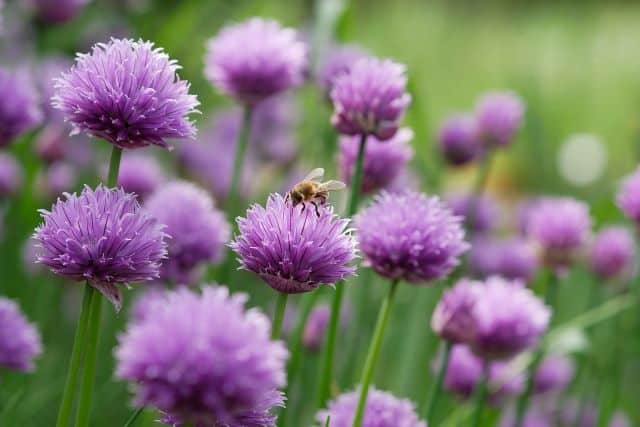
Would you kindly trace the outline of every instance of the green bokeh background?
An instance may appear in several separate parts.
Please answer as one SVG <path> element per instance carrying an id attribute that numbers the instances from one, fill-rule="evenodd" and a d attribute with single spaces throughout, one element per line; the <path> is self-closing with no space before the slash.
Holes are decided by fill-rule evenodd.
<path id="1" fill-rule="evenodd" d="M 630 2 L 539 2 L 379 0 L 351 2 L 337 24 L 336 39 L 358 43 L 376 55 L 391 57 L 408 65 L 413 102 L 405 122 L 416 132 L 414 168 L 426 192 L 439 192 L 450 186 L 468 186 L 475 172 L 471 169 L 453 173 L 444 170 L 432 144 L 437 126 L 448 113 L 470 109 L 480 93 L 496 88 L 511 88 L 523 96 L 527 105 L 526 125 L 514 147 L 500 154 L 488 190 L 508 204 L 522 196 L 542 192 L 574 195 L 590 202 L 596 225 L 623 221 L 612 200 L 619 179 L 637 164 L 640 121 L 640 55 L 636 54 L 640 41 L 640 5 Z M 34 48 L 23 56 L 86 51 L 86 36 L 104 25 L 102 41 L 112 32 L 127 26 L 129 35 L 154 41 L 182 64 L 181 76 L 190 81 L 203 106 L 199 122 L 204 125 L 212 111 L 231 102 L 215 93 L 202 75 L 205 40 L 215 34 L 223 24 L 256 15 L 275 18 L 284 24 L 310 31 L 318 21 L 313 2 L 269 1 L 154 0 L 143 11 L 133 12 L 116 1 L 94 1 L 74 22 L 54 28 L 24 24 L 33 32 Z M 22 244 L 38 222 L 37 208 L 48 207 L 28 189 L 7 203 L 4 236 L 0 248 L 0 293 L 18 300 L 30 319 L 37 322 L 43 334 L 45 351 L 34 374 L 0 373 L 0 426 L 53 426 L 65 376 L 80 299 L 79 287 L 47 274 L 27 276 L 22 265 Z M 428 328 L 428 319 L 441 288 L 402 286 L 374 381 L 377 386 L 421 402 L 432 378 L 429 370 L 438 344 Z M 575 387 L 575 396 L 592 400 L 605 409 L 613 400 L 640 425 L 640 411 L 636 402 L 640 387 L 640 319 L 635 308 L 614 319 L 599 324 L 592 336 L 587 373 Z M 126 385 L 113 381 L 113 348 L 117 331 L 121 331 L 128 315 L 126 306 L 120 314 L 104 309 L 92 426 L 122 426 L 131 412 Z M 359 375 L 378 305 L 388 284 L 362 269 L 358 278 L 348 284 L 351 301 L 366 301 L 361 330 L 348 329 L 339 335 L 339 388 L 351 389 Z M 586 187 L 574 187 L 557 173 L 556 150 L 571 133 L 594 133 L 604 142 L 609 160 L 602 178 Z M 298 137 L 302 167 L 321 166 L 335 171 L 334 153 L 322 148 L 332 143 L 326 131 L 330 111 L 314 87 L 298 90 L 300 123 Z M 558 320 L 566 320 L 585 310 L 593 286 L 600 301 L 612 293 L 579 266 L 561 284 Z M 311 426 L 318 354 L 304 353 L 302 377 L 290 396 L 297 417 L 289 426 Z M 249 274 L 239 273 L 232 280 L 233 289 L 250 292 L 252 304 L 270 310 L 276 295 Z M 27 168 L 27 189 L 32 188 L 39 165 L 31 152 L 32 134 L 10 148 Z M 462 405 L 447 396 L 438 412 L 438 424 Z M 251 199 L 262 202 L 267 191 L 279 189 L 280 178 L 275 179 Z M 498 413 L 489 410 L 484 426 L 492 426 Z M 332 289 L 322 289 L 322 298 L 330 299 Z M 155 414 L 148 413 L 142 421 L 149 425 Z M 170 168 L 170 153 L 161 153 Z M 125 293 L 129 304 L 134 292 Z"/>

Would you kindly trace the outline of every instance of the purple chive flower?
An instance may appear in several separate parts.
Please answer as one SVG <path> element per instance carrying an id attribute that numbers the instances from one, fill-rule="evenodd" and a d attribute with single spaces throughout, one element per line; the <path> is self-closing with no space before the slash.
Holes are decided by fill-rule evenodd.
<path id="1" fill-rule="evenodd" d="M 292 162 L 297 156 L 297 146 L 294 136 L 294 127 L 298 119 L 297 114 L 298 110 L 293 99 L 287 96 L 275 96 L 265 100 L 255 107 L 252 119 L 249 146 L 262 158 L 267 161 L 282 165 L 286 165 Z M 241 113 L 238 109 L 237 114 L 236 134 L 240 131 L 241 121 Z"/>
<path id="2" fill-rule="evenodd" d="M 486 280 L 483 291 L 473 307 L 473 315 L 476 327 L 475 338 L 470 344 L 476 354 L 485 359 L 508 359 L 535 345 L 540 337 L 547 329 L 551 315 L 550 309 L 529 289 L 525 288 L 522 282 L 508 280 L 495 276 Z"/>
<path id="3" fill-rule="evenodd" d="M 412 402 L 406 399 L 400 399 L 389 393 L 370 387 L 363 415 L 362 427 L 426 427 L 426 423 L 420 420 L 416 412 L 416 408 Z M 335 400 L 328 403 L 328 409 L 322 410 L 316 415 L 316 420 L 319 424 L 324 426 L 329 417 L 331 427 L 350 427 L 355 413 L 359 397 L 359 390 L 339 395 Z"/>
<path id="4" fill-rule="evenodd" d="M 611 279 L 619 276 L 625 273 L 631 272 L 635 257 L 635 243 L 632 235 L 626 228 L 618 226 L 610 226 L 599 232 L 596 237 L 591 246 L 589 259 L 591 268 L 601 279 Z"/>
<path id="5" fill-rule="evenodd" d="M 317 79 L 319 85 L 325 93 L 329 96 L 334 84 L 335 79 L 343 75 L 348 74 L 355 63 L 359 60 L 369 56 L 363 49 L 356 45 L 346 44 L 347 45 L 336 46 L 330 49 L 320 65 L 318 72 Z"/>
<path id="6" fill-rule="evenodd" d="M 535 401 L 534 404 L 530 405 L 525 414 L 522 423 L 522 427 L 552 427 L 555 425 L 551 412 Z M 501 427 L 516 427 L 516 414 L 514 410 L 504 412 L 499 425 Z"/>
<path id="7" fill-rule="evenodd" d="M 468 399 L 472 396 L 478 382 L 483 374 L 483 360 L 477 356 L 466 345 L 458 344 L 453 346 L 444 379 L 444 388 L 449 391 L 464 399 Z M 494 404 L 499 404 L 505 397 L 516 395 L 524 389 L 524 379 L 522 375 L 514 372 L 510 365 L 504 362 L 490 362 L 489 369 L 489 401 Z"/>
<path id="8" fill-rule="evenodd" d="M 583 402 L 572 399 L 567 402 L 561 407 L 558 408 L 559 414 L 558 418 L 561 426 L 584 427 L 596 427 L 598 416 L 598 408 L 591 402 Z"/>
<path id="9" fill-rule="evenodd" d="M 0 366 L 8 369 L 22 371 L 34 371 L 34 358 L 41 354 L 42 350 L 42 346 L 39 334 L 35 326 L 28 322 L 17 304 L 13 301 L 4 297 L 0 297 Z"/>
<path id="10" fill-rule="evenodd" d="M 201 295 L 184 288 L 164 294 L 164 303 L 154 303 L 142 319 L 130 323 L 125 333 L 121 335 L 115 352 L 117 364 L 116 377 L 134 383 L 135 405 L 155 407 L 167 414 L 174 424 L 187 423 L 192 425 L 221 426 L 269 427 L 275 426 L 275 418 L 270 412 L 272 408 L 284 405 L 284 396 L 276 390 L 286 384 L 285 365 L 288 353 L 282 341 L 270 341 L 270 321 L 256 309 L 245 309 L 247 294 L 230 295 L 227 288 L 219 286 L 204 286 Z"/>
<path id="11" fill-rule="evenodd" d="M 472 115 L 466 114 L 456 114 L 449 117 L 442 125 L 438 134 L 439 147 L 446 161 L 453 166 L 461 166 L 467 164 L 476 159 L 480 155 L 482 148 L 478 133 L 476 120 Z"/>
<path id="12" fill-rule="evenodd" d="M 374 58 L 366 58 L 358 61 L 351 67 L 351 71 L 336 78 L 330 95 L 334 106 L 334 112 L 331 120 L 333 125 L 340 133 L 348 135 L 373 135 L 380 140 L 387 140 L 394 136 L 399 127 L 399 122 L 410 102 L 411 98 L 406 91 L 407 78 L 405 74 L 405 66 L 389 60 L 382 60 Z"/>
<path id="13" fill-rule="evenodd" d="M 211 127 L 200 135 L 197 141 L 189 141 L 178 146 L 178 161 L 187 174 L 192 177 L 208 190 L 218 201 L 225 202 L 227 198 L 232 176 L 234 154 L 240 122 L 235 112 L 224 112 L 216 115 Z M 256 160 L 249 144 L 240 182 L 241 195 L 251 194 L 253 180 L 252 176 Z"/>
<path id="14" fill-rule="evenodd" d="M 481 277 L 485 278 L 494 275 L 502 276 L 507 279 L 519 279 L 527 282 L 532 278 L 538 266 L 537 254 L 534 247 L 527 240 L 516 237 L 501 239 L 491 237 L 479 236 L 473 242 L 469 257 L 469 262 L 472 270 Z"/>
<path id="15" fill-rule="evenodd" d="M 73 19 L 89 2 L 89 0 L 30 0 L 39 19 L 48 24 L 63 24 Z"/>
<path id="16" fill-rule="evenodd" d="M 330 317 L 330 308 L 328 304 L 320 304 L 313 308 L 306 322 L 302 337 L 302 343 L 307 350 L 316 351 L 321 348 L 323 343 Z M 348 306 L 343 305 L 340 315 L 340 325 L 343 326 L 347 323 L 349 316 Z"/>
<path id="17" fill-rule="evenodd" d="M 117 285 L 151 280 L 158 277 L 162 260 L 166 257 L 167 247 L 164 240 L 166 236 L 157 220 L 141 209 L 134 196 L 119 189 L 110 189 L 100 186 L 93 190 L 86 186 L 80 195 L 64 193 L 65 199 L 57 201 L 52 207 L 51 211 L 40 210 L 44 221 L 35 231 L 34 238 L 37 242 L 38 252 L 38 262 L 44 264 L 57 274 L 78 281 L 87 281 L 104 295 L 119 310 L 121 303 L 121 294 Z"/>
<path id="18" fill-rule="evenodd" d="M 431 321 L 431 326 L 435 333 L 444 339 L 452 343 L 470 342 L 475 335 L 475 321 L 472 315 L 472 310 L 475 303 L 483 289 L 482 285 L 478 282 L 466 279 L 461 279 L 452 287 L 444 292 L 433 313 Z"/>
<path id="19" fill-rule="evenodd" d="M 619 189 L 616 200 L 618 206 L 622 211 L 626 217 L 638 224 L 640 224 L 640 166 L 636 170 L 624 178 Z"/>
<path id="20" fill-rule="evenodd" d="M 166 181 L 166 177 L 162 168 L 154 157 L 133 152 L 135 153 L 125 153 L 121 162 L 118 178 L 118 186 L 122 188 L 128 193 L 133 193 L 137 195 L 139 201 L 145 200 L 162 184 Z"/>
<path id="21" fill-rule="evenodd" d="M 515 225 L 517 229 L 519 234 L 523 236 L 527 236 L 527 232 L 529 225 L 530 220 L 532 216 L 536 209 L 537 205 L 540 201 L 544 200 L 544 198 L 527 198 L 518 203 L 515 214 Z"/>
<path id="22" fill-rule="evenodd" d="M 40 62 L 36 73 L 37 77 L 38 88 L 40 92 L 40 98 L 42 109 L 44 114 L 44 118 L 48 125 L 55 124 L 60 128 L 64 119 L 63 113 L 52 106 L 51 100 L 55 95 L 55 81 L 72 66 L 72 62 L 69 58 L 60 56 L 52 56 L 44 59 Z M 69 129 L 65 129 L 65 137 L 68 137 Z M 58 3 L 55 0 L 50 3 Z"/>
<path id="23" fill-rule="evenodd" d="M 12 196 L 19 190 L 22 185 L 23 177 L 23 171 L 21 166 L 14 157 L 9 154 L 4 152 L 0 152 L 0 198 Z"/>
<path id="24" fill-rule="evenodd" d="M 19 70 L 10 70 L 0 66 L 0 98 L 11 101 L 0 103 L 0 148 L 9 145 L 15 138 L 37 126 L 42 121 L 42 113 L 39 104 L 39 99 L 29 72 L 23 69 Z"/>
<path id="25" fill-rule="evenodd" d="M 429 197 L 423 194 L 408 191 L 401 193 L 393 193 L 383 192 L 375 197 L 373 204 L 357 215 L 355 222 L 361 249 L 364 255 L 366 264 L 372 267 L 381 276 L 397 280 L 401 279 L 414 284 L 442 278 L 450 272 L 459 264 L 459 257 L 470 247 L 464 240 L 464 232 L 460 217 L 454 216 L 448 208 L 436 197 Z"/>
<path id="26" fill-rule="evenodd" d="M 48 166 L 46 170 L 41 171 L 36 178 L 37 190 L 40 196 L 46 199 L 55 199 L 58 195 L 72 190 L 76 181 L 76 175 L 75 170 L 70 164 L 63 162 L 57 162 Z"/>
<path id="27" fill-rule="evenodd" d="M 407 128 L 402 128 L 389 141 L 381 141 L 372 136 L 368 140 L 365 147 L 361 192 L 366 193 L 371 193 L 389 186 L 400 174 L 414 155 L 414 151 L 409 143 L 413 137 L 413 132 Z M 357 159 L 359 147 L 358 137 L 343 136 L 340 141 L 340 149 L 338 161 L 341 179 L 349 184 L 352 177 Z"/>
<path id="28" fill-rule="evenodd" d="M 244 22 L 223 28 L 217 36 L 208 41 L 205 62 L 205 76 L 220 91 L 235 98 L 240 102 L 249 105 L 254 105 L 267 98 L 302 83 L 307 65 L 307 48 L 298 38 L 295 30 L 281 27 L 276 21 L 257 18 L 252 18 Z"/>
<path id="29" fill-rule="evenodd" d="M 129 315 L 130 322 L 141 322 L 147 319 L 148 313 L 152 312 L 158 304 L 164 304 L 167 292 L 169 292 L 162 286 L 148 286 L 140 293 L 136 297 L 130 308 Z"/>
<path id="30" fill-rule="evenodd" d="M 471 227 L 474 232 L 479 233 L 484 233 L 492 230 L 496 225 L 500 218 L 500 214 L 499 209 L 494 199 L 487 195 L 478 196 L 466 194 L 453 194 L 446 197 L 446 201 L 449 206 L 455 215 L 460 216 L 465 218 L 465 222 Z"/>
<path id="31" fill-rule="evenodd" d="M 69 143 L 69 131 L 65 127 L 58 124 L 49 124 L 42 129 L 36 138 L 35 145 L 35 153 L 46 163 L 51 163 L 63 160 L 70 150 Z"/>
<path id="32" fill-rule="evenodd" d="M 168 243 L 168 258 L 164 261 L 161 273 L 161 279 L 182 284 L 190 284 L 190 281 L 184 282 L 198 265 L 206 262 L 214 263 L 220 260 L 224 252 L 224 245 L 230 238 L 230 227 L 225 218 L 224 214 L 215 208 L 212 198 L 203 190 L 191 183 L 183 181 L 175 181 L 163 186 L 151 196 L 145 204 L 145 209 L 162 224 L 166 225 L 166 233 L 172 237 Z"/>
<path id="33" fill-rule="evenodd" d="M 591 229 L 591 220 L 588 206 L 584 203 L 568 197 L 556 197 L 554 198 L 546 198 L 537 203 L 535 209 L 531 214 L 528 226 L 527 233 L 540 248 L 544 262 L 548 265 L 556 267 L 564 267 L 571 263 L 577 254 L 585 245 L 590 235 Z"/>
<path id="34" fill-rule="evenodd" d="M 513 140 L 516 133 L 521 126 L 524 118 L 525 107 L 522 101 L 515 93 L 506 91 L 507 92 L 492 92 L 485 95 L 478 101 L 475 110 L 475 117 L 477 121 L 478 131 L 481 139 L 486 146 L 505 146 L 510 144 Z"/>
<path id="35" fill-rule="evenodd" d="M 54 107 L 62 111 L 67 119 L 73 126 L 75 132 L 84 131 L 90 135 L 104 139 L 120 148 L 131 149 L 152 145 L 168 147 L 166 139 L 194 137 L 196 131 L 193 123 L 186 116 L 195 112 L 199 103 L 196 97 L 188 93 L 189 84 L 177 77 L 176 72 L 180 67 L 161 48 L 154 48 L 154 43 L 124 39 L 112 39 L 108 44 L 100 43 L 94 46 L 91 53 L 78 55 L 75 66 L 56 81 L 56 94 L 52 99 Z"/>
<path id="36" fill-rule="evenodd" d="M 229 244 L 238 257 L 242 268 L 257 274 L 270 286 L 277 291 L 288 293 L 298 293 L 312 291 L 322 284 L 333 284 L 342 279 L 355 273 L 355 267 L 348 264 L 356 258 L 356 241 L 348 227 L 349 221 L 334 215 L 332 207 L 320 207 L 318 217 L 313 207 L 302 209 L 306 205 L 301 205 L 294 207 L 279 194 L 272 194 L 267 201 L 266 208 L 256 204 L 252 205 L 247 212 L 246 218 L 238 218 L 237 221 L 240 234 Z"/>
<path id="37" fill-rule="evenodd" d="M 569 383 L 573 377 L 574 371 L 574 364 L 568 357 L 557 355 L 550 355 L 545 358 L 538 367 L 534 377 L 534 391 L 537 393 L 545 393 L 557 391 L 562 391 Z"/>

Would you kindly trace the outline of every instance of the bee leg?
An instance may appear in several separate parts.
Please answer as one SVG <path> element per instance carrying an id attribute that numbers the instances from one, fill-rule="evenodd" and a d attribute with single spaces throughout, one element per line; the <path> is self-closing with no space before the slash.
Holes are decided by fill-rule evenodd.
<path id="1" fill-rule="evenodd" d="M 319 218 L 320 216 L 320 214 L 318 205 L 315 201 L 312 201 L 310 202 L 314 205 L 316 214 Z"/>
<path id="2" fill-rule="evenodd" d="M 287 193 L 284 200 L 285 203 L 289 201 L 290 195 L 291 194 L 287 192 Z"/>
<path id="3" fill-rule="evenodd" d="M 302 208 L 301 213 L 304 213 L 306 207 L 306 203 L 302 203 Z"/>

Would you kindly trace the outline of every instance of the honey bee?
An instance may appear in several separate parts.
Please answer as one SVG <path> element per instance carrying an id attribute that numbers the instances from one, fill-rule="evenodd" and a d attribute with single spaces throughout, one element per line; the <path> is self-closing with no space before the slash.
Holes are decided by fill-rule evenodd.
<path id="1" fill-rule="evenodd" d="M 325 182 L 321 182 L 318 180 L 324 176 L 324 168 L 316 168 L 309 173 L 303 180 L 295 185 L 286 195 L 285 201 L 291 200 L 294 207 L 301 203 L 304 204 L 301 213 L 305 211 L 307 201 L 315 207 L 316 216 L 320 217 L 319 205 L 324 205 L 328 197 L 330 191 L 336 191 L 344 189 L 346 186 L 342 181 L 332 180 Z"/>

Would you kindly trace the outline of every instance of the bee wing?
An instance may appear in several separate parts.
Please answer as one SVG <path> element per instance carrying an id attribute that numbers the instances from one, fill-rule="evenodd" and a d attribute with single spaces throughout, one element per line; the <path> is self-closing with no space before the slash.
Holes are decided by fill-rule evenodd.
<path id="1" fill-rule="evenodd" d="M 323 168 L 316 168 L 311 171 L 303 180 L 303 181 L 307 181 L 307 180 L 311 181 L 316 180 L 324 176 L 324 172 L 325 172 Z"/>
<path id="2" fill-rule="evenodd" d="M 340 181 L 334 180 L 329 180 L 331 181 L 324 182 L 320 184 L 318 189 L 321 191 L 336 191 L 344 189 L 346 186 L 346 184 Z"/>

